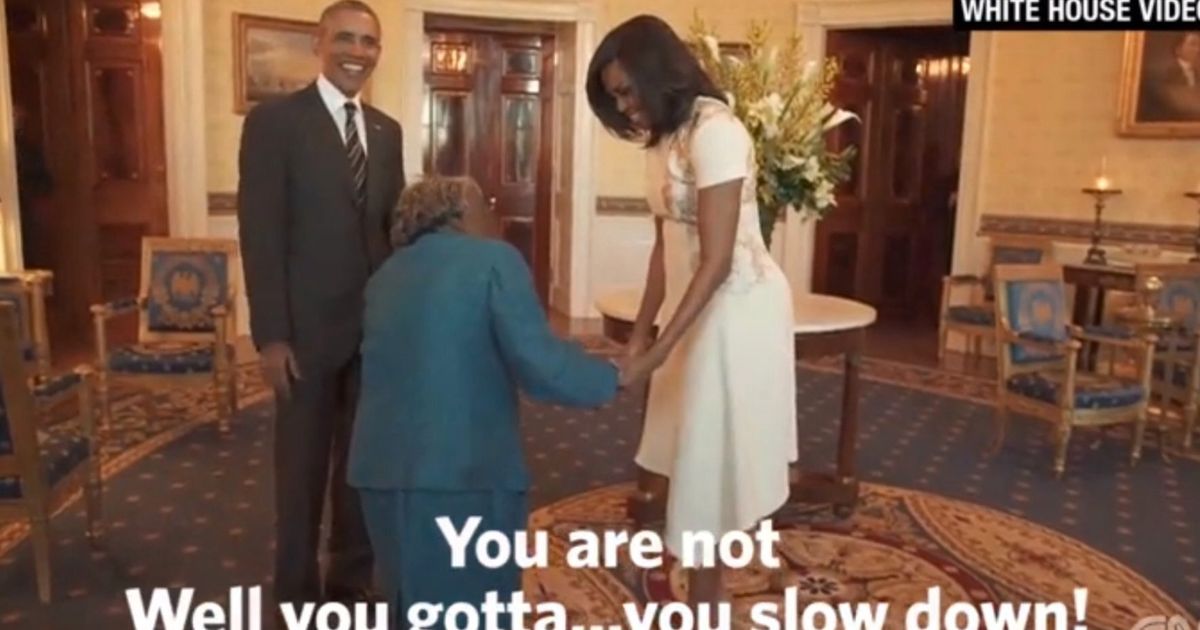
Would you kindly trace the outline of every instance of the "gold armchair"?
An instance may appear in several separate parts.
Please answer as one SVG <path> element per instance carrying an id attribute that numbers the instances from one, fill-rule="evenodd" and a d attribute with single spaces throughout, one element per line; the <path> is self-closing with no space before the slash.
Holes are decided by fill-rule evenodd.
<path id="1" fill-rule="evenodd" d="M 148 396 L 157 387 L 183 385 L 210 388 L 216 402 L 219 430 L 226 433 L 237 405 L 233 339 L 236 329 L 235 305 L 238 252 L 236 241 L 228 239 L 207 239 L 148 237 L 143 239 L 140 295 L 135 299 L 124 299 L 92 306 L 95 329 L 99 395 L 104 427 L 111 426 L 110 389 L 119 382 L 142 390 L 148 414 L 156 412 Z M 106 326 L 114 318 L 137 312 L 139 319 L 137 344 L 110 349 L 107 341 Z"/>
<path id="2" fill-rule="evenodd" d="M 63 392 L 78 397 L 79 411 L 74 423 L 60 423 L 45 432 L 41 430 L 34 394 L 25 370 L 17 309 L 11 304 L 0 304 L 0 413 L 0 520 L 29 520 L 30 536 L 35 563 L 38 595 L 44 604 L 51 599 L 51 544 L 50 517 L 63 500 L 82 485 L 87 519 L 87 536 L 94 546 L 98 545 L 103 529 L 100 521 L 101 497 L 100 448 L 95 429 L 91 397 L 92 371 L 87 365 L 76 368 L 75 377 Z"/>
<path id="3" fill-rule="evenodd" d="M 1049 240 L 1018 237 L 991 237 L 990 258 L 987 271 L 983 276 L 973 275 L 948 275 L 943 278 L 939 328 L 938 360 L 943 360 L 950 333 L 962 334 L 968 342 L 967 355 L 973 355 L 978 359 L 982 354 L 982 340 L 994 338 L 996 327 L 992 276 L 997 265 L 1020 264 L 1042 264 L 1052 262 L 1052 244 Z"/>
<path id="4" fill-rule="evenodd" d="M 0 272 L 0 302 L 12 303 L 16 308 L 17 323 L 20 336 L 22 357 L 30 375 L 36 378 L 45 378 L 51 375 L 51 354 L 47 322 L 46 299 L 52 288 L 53 273 L 46 270 L 17 271 Z"/>
<path id="5" fill-rule="evenodd" d="M 1182 426 L 1181 442 L 1184 449 L 1191 449 L 1200 411 L 1200 263 L 1147 263 L 1136 265 L 1136 284 L 1141 290 L 1135 312 L 1120 318 L 1118 326 L 1131 328 L 1148 323 L 1156 329 L 1159 337 L 1152 370 L 1151 397 L 1162 408 L 1164 420 L 1169 410 L 1177 409 Z"/>
<path id="6" fill-rule="evenodd" d="M 1077 327 L 1069 324 L 1067 293 L 1060 265 L 999 265 L 994 269 L 999 373 L 996 412 L 997 432 L 994 450 L 1003 445 L 1010 412 L 1023 413 L 1048 422 L 1056 432 L 1054 471 L 1059 478 L 1064 473 L 1068 443 L 1074 428 L 1130 424 L 1135 428 L 1130 459 L 1135 464 L 1140 460 L 1149 399 L 1152 363 L 1156 337 L 1150 333 Z M 1084 341 L 1116 347 L 1133 356 L 1134 369 L 1128 376 L 1083 372 L 1077 362 L 1078 353 Z"/>

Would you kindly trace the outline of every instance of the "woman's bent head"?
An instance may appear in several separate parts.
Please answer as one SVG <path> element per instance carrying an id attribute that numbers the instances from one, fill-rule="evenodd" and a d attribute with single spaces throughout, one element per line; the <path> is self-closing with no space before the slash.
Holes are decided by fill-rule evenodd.
<path id="1" fill-rule="evenodd" d="M 663 136 L 674 132 L 689 119 L 695 99 L 702 95 L 724 100 L 723 96 L 688 47 L 664 21 L 654 16 L 641 15 L 622 23 L 605 36 L 591 60 L 587 77 L 587 93 L 592 110 L 606 128 L 624 139 L 646 139 L 646 146 L 655 146 Z"/>
<path id="2" fill-rule="evenodd" d="M 473 235 L 482 236 L 490 235 L 490 214 L 484 202 L 482 190 L 471 177 L 438 177 L 434 176 L 422 180 L 407 187 L 402 193 L 398 204 L 394 212 L 390 237 L 393 248 L 410 245 L 426 234 L 447 228 Z"/>

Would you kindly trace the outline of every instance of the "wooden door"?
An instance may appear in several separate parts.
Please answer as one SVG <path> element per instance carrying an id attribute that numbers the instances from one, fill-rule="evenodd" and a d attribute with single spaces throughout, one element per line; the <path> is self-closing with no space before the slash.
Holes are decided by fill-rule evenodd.
<path id="1" fill-rule="evenodd" d="M 52 182 L 51 192 L 32 208 L 22 208 L 23 221 L 40 217 L 37 239 L 24 244 L 29 262 L 55 272 L 54 295 L 50 303 L 51 335 L 58 348 L 87 340 L 90 329 L 90 304 L 136 294 L 139 280 L 140 240 L 145 235 L 165 235 L 169 231 L 166 198 L 159 2 L 124 0 L 6 0 L 13 107 L 24 114 L 25 132 L 45 158 Z"/>
<path id="2" fill-rule="evenodd" d="M 552 29 L 539 24 L 497 22 L 430 17 L 426 25 L 427 62 L 425 67 L 426 95 L 424 118 L 424 170 L 430 174 L 473 177 L 494 204 L 505 238 L 522 253 L 533 272 L 537 289 L 545 305 L 548 298 L 550 243 L 549 239 L 554 38 Z"/>
<path id="3" fill-rule="evenodd" d="M 855 146 L 858 152 L 850 180 L 837 191 L 838 208 L 818 225 L 814 271 L 814 290 L 855 298 L 875 305 L 886 318 L 935 320 L 940 279 L 949 262 L 953 220 L 946 231 L 947 200 L 957 182 L 966 74 L 947 91 L 934 73 L 942 71 L 941 59 L 965 59 L 966 38 L 946 29 L 896 29 L 869 31 L 833 31 L 828 34 L 828 54 L 839 61 L 843 69 L 831 98 L 840 106 L 859 114 L 862 123 L 843 125 L 830 140 L 834 147 Z"/>

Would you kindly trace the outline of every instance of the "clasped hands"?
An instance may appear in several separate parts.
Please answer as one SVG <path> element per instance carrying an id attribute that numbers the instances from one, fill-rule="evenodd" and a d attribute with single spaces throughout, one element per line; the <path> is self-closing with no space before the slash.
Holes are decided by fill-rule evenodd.
<path id="1" fill-rule="evenodd" d="M 663 343 L 650 344 L 647 340 L 632 340 L 626 347 L 623 356 L 614 361 L 619 373 L 619 385 L 624 389 L 645 381 L 667 358 L 669 351 Z"/>

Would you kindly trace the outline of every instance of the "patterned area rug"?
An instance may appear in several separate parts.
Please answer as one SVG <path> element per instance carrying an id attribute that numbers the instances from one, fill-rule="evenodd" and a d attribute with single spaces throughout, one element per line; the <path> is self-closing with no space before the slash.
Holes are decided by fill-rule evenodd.
<path id="1" fill-rule="evenodd" d="M 767 591 L 791 584 L 811 596 L 905 598 L 923 596 L 922 581 L 946 585 L 947 592 L 997 599 L 1069 598 L 1073 584 L 1090 588 L 1088 627 L 1130 627 L 1105 624 L 1159 614 L 1200 615 L 1200 552 L 1193 515 L 1200 502 L 1200 466 L 1185 460 L 1163 461 L 1150 450 L 1137 468 L 1127 466 L 1127 443 L 1116 435 L 1093 439 L 1083 432 L 1071 445 L 1066 478 L 1057 482 L 1048 475 L 1050 453 L 1044 426 L 1015 419 L 1006 449 L 990 461 L 979 456 L 990 435 L 991 409 L 957 387 L 964 377 L 865 361 L 858 463 L 868 484 L 863 504 L 850 521 L 835 521 L 822 510 L 797 507 L 782 514 L 789 570 L 781 586 L 746 571 L 737 581 L 743 603 L 778 596 Z M 90 551 L 83 540 L 83 511 L 74 501 L 55 520 L 55 604 L 37 604 L 32 559 L 21 524 L 0 530 L 0 628 L 75 629 L 83 617 L 94 630 L 130 627 L 124 589 L 193 586 L 199 599 L 222 599 L 232 585 L 270 585 L 272 408 L 253 366 L 242 366 L 243 408 L 228 440 L 207 429 L 213 410 L 191 392 L 163 392 L 164 412 L 152 426 L 135 398 L 122 401 L 106 464 L 105 510 L 109 531 L 107 548 Z M 642 393 L 629 391 L 603 410 L 581 411 L 529 403 L 523 413 L 526 452 L 533 479 L 534 524 L 561 533 L 565 523 L 620 528 L 617 501 L 635 472 L 631 462 L 639 431 Z M 552 596 L 585 619 L 608 619 L 614 598 L 663 599 L 679 596 L 678 572 L 565 572 L 553 569 L 531 573 L 531 596 Z M 798 408 L 802 420 L 801 453 L 807 468 L 831 465 L 840 393 L 837 362 L 821 362 L 799 371 Z"/>
<path id="2" fill-rule="evenodd" d="M 908 607 L 930 601 L 929 588 L 939 588 L 942 611 L 959 601 L 978 607 L 988 602 L 1065 603 L 1069 621 L 1075 621 L 1074 589 L 1082 584 L 1090 587 L 1085 609 L 1087 626 L 1095 630 L 1128 630 L 1146 615 L 1180 610 L 1181 606 L 1127 567 L 1077 541 L 1023 519 L 975 505 L 918 492 L 871 484 L 865 488 L 861 506 L 849 520 L 835 520 L 825 512 L 787 508 L 778 515 L 774 527 L 781 532 L 778 550 L 783 570 L 772 571 L 756 563 L 727 575 L 727 585 L 733 597 L 732 627 L 753 628 L 751 610 L 769 603 L 769 611 L 787 611 L 789 600 L 802 607 L 817 602 L 886 605 L 886 628 L 904 628 Z M 644 570 L 634 565 L 628 554 L 622 554 L 617 568 L 573 569 L 565 561 L 570 533 L 577 530 L 635 532 L 624 517 L 624 500 L 633 489 L 630 483 L 582 493 L 535 511 L 529 527 L 550 533 L 551 567 L 526 571 L 524 589 L 534 602 L 564 602 L 576 627 L 620 625 L 625 620 L 624 603 L 686 601 L 686 577 L 678 565 Z"/>

